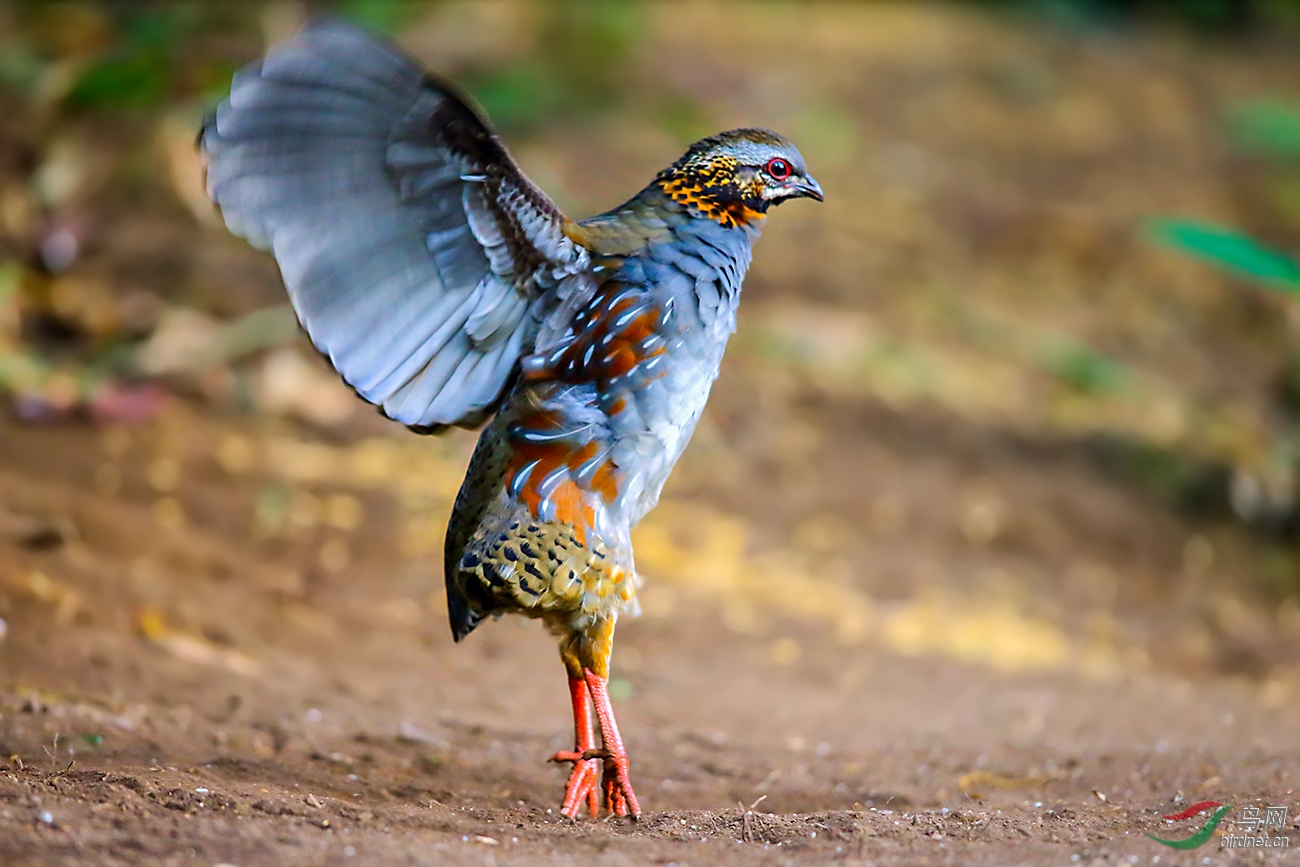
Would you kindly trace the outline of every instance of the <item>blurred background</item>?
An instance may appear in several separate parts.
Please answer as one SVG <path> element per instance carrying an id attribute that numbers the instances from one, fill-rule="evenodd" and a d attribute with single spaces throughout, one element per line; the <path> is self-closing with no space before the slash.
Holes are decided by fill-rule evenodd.
<path id="1" fill-rule="evenodd" d="M 1292 712 L 1300 692 L 1300 88 L 1300 3 L 1262 0 L 1038 0 L 955 3 L 346 2 L 339 5 L 10 1 L 0 7 L 0 690 L 6 754 L 41 756 L 52 732 L 75 732 L 78 754 L 137 757 L 233 755 L 291 765 L 295 746 L 374 727 L 390 733 L 375 767 L 470 798 L 449 779 L 448 735 L 398 727 L 444 725 L 491 755 L 494 724 L 544 740 L 566 731 L 561 673 L 540 630 L 503 620 L 452 650 L 441 591 L 441 537 L 475 434 L 419 437 L 378 418 L 313 353 L 287 310 L 273 261 L 226 234 L 203 192 L 194 133 L 237 69 L 322 8 L 388 32 L 431 68 L 462 83 L 486 111 L 527 173 L 574 219 L 619 205 L 699 136 L 739 125 L 773 127 L 797 142 L 828 197 L 772 213 L 747 282 L 739 329 L 694 442 L 636 541 L 647 616 L 622 629 L 611 691 L 636 719 L 712 733 L 705 711 L 681 710 L 725 679 L 733 703 L 764 709 L 750 740 L 804 756 L 803 771 L 767 780 L 741 753 L 732 776 L 786 809 L 862 806 L 881 790 L 921 803 L 1061 779 L 1035 758 L 989 768 L 986 748 L 926 728 L 948 711 L 923 686 L 888 680 L 901 664 L 927 678 L 981 679 L 969 738 L 1042 737 L 1056 701 L 1007 699 L 998 685 L 1032 683 L 1047 695 L 1159 682 L 1192 704 L 1227 688 L 1249 716 Z M 929 730 L 953 767 L 850 772 L 822 785 L 807 763 L 875 726 L 863 750 Z M 645 786 L 659 806 L 709 804 L 712 779 L 669 768 Z M 558 787 L 535 744 L 477 796 Z M 839 703 L 883 689 L 888 716 L 838 719 Z M 352 774 L 348 753 L 302 748 L 302 765 Z M 711 682 L 683 673 L 712 655 L 728 674 Z M 1113 731 L 1139 731 L 1150 714 L 1114 710 Z M 317 735 L 323 707 L 340 728 Z"/>

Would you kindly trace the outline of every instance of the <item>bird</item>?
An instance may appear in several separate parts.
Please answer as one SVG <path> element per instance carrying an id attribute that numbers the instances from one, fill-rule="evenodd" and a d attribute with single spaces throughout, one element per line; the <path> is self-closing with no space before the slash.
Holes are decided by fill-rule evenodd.
<path id="1" fill-rule="evenodd" d="M 557 638 L 572 703 L 575 746 L 550 758 L 571 765 L 560 812 L 575 820 L 583 810 L 641 818 L 626 750 L 610 701 L 608 679 L 617 619 L 639 613 L 631 529 L 655 506 L 704 409 L 737 317 L 737 306 L 754 243 L 771 207 L 796 198 L 824 199 L 793 142 L 763 128 L 734 129 L 699 140 L 625 203 L 590 219 L 573 222 L 523 174 L 479 110 L 455 85 L 427 71 L 389 40 L 339 19 L 315 19 L 234 76 L 229 95 L 204 121 L 198 136 L 208 192 L 230 232 L 273 254 L 293 308 L 311 341 L 359 396 L 416 433 L 434 434 L 455 426 L 482 429 L 448 522 L 444 562 L 448 616 L 454 640 L 463 641 L 486 617 L 515 612 L 540 621 Z"/>

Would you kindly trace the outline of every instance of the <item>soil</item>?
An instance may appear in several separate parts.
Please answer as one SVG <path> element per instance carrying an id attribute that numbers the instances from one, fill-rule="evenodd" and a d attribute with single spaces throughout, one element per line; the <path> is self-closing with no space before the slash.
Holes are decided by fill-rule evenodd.
<path id="1" fill-rule="evenodd" d="M 441 534 L 474 437 L 417 438 L 359 409 L 342 423 L 239 410 L 249 369 L 176 384 L 159 416 L 132 428 L 71 420 L 33 427 L 0 417 L 0 865 L 348 865 L 1220 864 L 1291 863 L 1300 844 L 1300 620 L 1292 552 L 1213 513 L 1193 514 L 1098 459 L 1097 430 L 1143 439 L 1189 401 L 1263 415 L 1275 358 L 1256 334 L 1282 315 L 1191 266 L 1182 270 L 1131 240 L 1150 206 L 1216 211 L 1227 199 L 1210 130 L 1232 100 L 1300 81 L 1293 53 L 1202 52 L 1177 40 L 1077 42 L 935 4 L 772 6 L 777 23 L 807 18 L 807 45 L 792 52 L 781 28 L 722 4 L 698 7 L 689 27 L 657 7 L 653 77 L 699 95 L 719 129 L 760 117 L 805 131 L 828 203 L 775 214 L 750 278 L 739 332 L 694 442 L 636 540 L 646 616 L 620 622 L 610 684 L 645 817 L 567 820 L 557 814 L 567 769 L 545 758 L 572 745 L 567 690 L 553 640 L 535 624 L 506 617 L 453 644 L 441 591 Z M 227 317 L 283 299 L 272 266 L 162 193 L 143 204 L 108 203 L 87 267 L 122 292 L 143 288 L 175 304 L 179 295 Z M 632 190 L 676 144 L 642 123 L 655 112 L 635 103 L 590 135 L 554 130 L 519 148 L 521 162 L 576 213 L 610 206 L 610 189 Z M 1095 341 L 1182 396 L 1168 403 L 1067 394 L 997 331 L 953 336 L 967 303 Z M 1188 837 L 1199 820 L 1168 824 L 1160 817 L 1206 799 L 1235 805 L 1220 830 L 1234 833 L 1242 806 L 1286 805 L 1290 849 L 1175 851 L 1143 836 Z M 843 97 L 844 118 L 809 97 L 770 110 L 775 81 Z M 1192 443 L 1210 415 L 1195 415 L 1164 442 Z M 317 366 L 311 388 L 348 392 Z"/>
<path id="2" fill-rule="evenodd" d="M 566 770 L 544 760 L 568 738 L 567 695 L 551 639 L 533 624 L 506 617 L 455 646 L 443 621 L 435 555 L 403 558 L 393 505 L 372 492 L 354 491 L 367 504 L 347 568 L 330 572 L 307 559 L 328 529 L 279 540 L 257 539 L 224 515 L 244 515 L 270 470 L 230 473 L 211 455 L 225 437 L 252 435 L 237 421 L 182 404 L 172 410 L 171 436 L 183 436 L 185 525 L 162 531 L 148 484 L 150 452 L 165 441 L 159 431 L 13 430 L 0 445 L 0 472 L 9 508 L 76 527 L 69 539 L 11 543 L 4 560 L 12 596 L 0 657 L 6 674 L 0 735 L 0 848 L 6 864 L 551 864 L 925 864 L 1198 862 L 1202 854 L 1167 851 L 1141 835 L 1162 830 L 1160 816 L 1194 800 L 1293 805 L 1300 706 L 1219 665 L 1151 664 L 1100 677 L 1069 665 L 1021 672 L 937 654 L 910 656 L 873 643 L 838 642 L 825 622 L 788 620 L 765 634 L 737 633 L 712 601 L 692 599 L 620 624 L 614 683 L 645 818 L 570 821 L 556 814 Z M 1094 553 L 1127 572 L 1126 559 L 1177 549 L 1186 529 L 1061 458 L 1026 471 L 1020 461 L 1003 475 L 1014 509 L 1076 514 L 1072 544 L 1104 548 L 1107 537 L 1144 539 L 1144 545 Z M 974 458 L 970 432 L 883 450 L 873 486 L 901 490 L 956 489 L 972 474 L 998 474 L 998 448 Z M 880 545 L 872 565 L 900 575 L 933 558 L 990 557 L 951 533 L 935 515 Z M 860 420 L 843 408 L 823 406 L 827 456 L 858 441 Z M 690 457 L 664 509 L 702 508 L 703 495 L 684 492 L 709 461 Z M 109 498 L 96 487 L 95 472 L 106 449 L 120 459 L 122 489 Z M 807 482 L 831 501 L 844 484 L 828 459 Z M 412 438 L 414 447 L 464 455 L 469 437 L 446 444 Z M 1205 848 L 1213 864 L 1256 860 Z M 740 415 L 724 391 L 715 418 Z M 749 509 L 768 515 L 769 506 L 756 490 Z M 187 628 L 159 624 L 161 606 Z M 1037 556 L 1011 547 L 992 560 Z M 877 408 L 876 427 L 887 428 L 891 413 Z"/>

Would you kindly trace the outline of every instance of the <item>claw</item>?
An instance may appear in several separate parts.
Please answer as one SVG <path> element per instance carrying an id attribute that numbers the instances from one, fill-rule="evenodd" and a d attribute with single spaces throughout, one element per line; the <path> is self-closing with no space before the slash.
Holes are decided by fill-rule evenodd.
<path id="1" fill-rule="evenodd" d="M 609 808 L 618 816 L 630 816 L 639 818 L 640 810 L 630 785 L 626 755 L 620 757 L 608 759 L 605 763 L 602 776 L 602 789 Z"/>
<path id="2" fill-rule="evenodd" d="M 618 816 L 628 816 L 627 802 L 619 785 L 616 773 L 611 773 L 611 768 L 607 767 L 603 776 L 602 782 L 606 800 L 610 805 L 611 810 Z"/>

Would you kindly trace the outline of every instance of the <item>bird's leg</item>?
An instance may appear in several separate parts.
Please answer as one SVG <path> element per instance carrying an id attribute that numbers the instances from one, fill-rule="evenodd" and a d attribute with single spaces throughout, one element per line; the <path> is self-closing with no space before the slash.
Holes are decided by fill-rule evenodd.
<path id="1" fill-rule="evenodd" d="M 559 751 L 549 759 L 554 762 L 573 762 L 573 768 L 566 786 L 566 792 L 561 811 L 563 815 L 576 819 L 584 799 L 593 818 L 597 817 L 599 812 L 599 791 L 597 787 L 598 759 L 589 754 L 596 752 L 593 733 L 587 683 L 584 677 L 570 675 L 569 682 L 575 729 L 575 750 L 571 752 Z"/>
<path id="2" fill-rule="evenodd" d="M 557 753 L 553 760 L 574 762 L 575 766 L 570 778 L 562 812 L 574 818 L 583 799 L 587 798 L 594 816 L 596 812 L 592 799 L 597 798 L 595 760 L 603 758 L 604 766 L 601 786 L 608 806 L 616 815 L 640 818 L 641 812 L 630 782 L 628 758 L 614 715 L 608 692 L 609 662 L 612 652 L 616 615 L 593 620 L 563 636 L 560 647 L 561 655 L 569 672 L 578 745 L 574 753 Z M 587 704 L 588 696 L 594 707 L 602 739 L 602 749 L 594 749 L 590 717 Z M 592 767 L 588 778 L 586 766 Z"/>
<path id="3" fill-rule="evenodd" d="M 607 678 L 588 669 L 584 671 L 585 679 L 593 701 L 606 755 L 602 785 L 610 809 L 618 815 L 640 818 L 641 811 L 630 782 L 628 759 L 614 715 L 607 688 Z"/>

